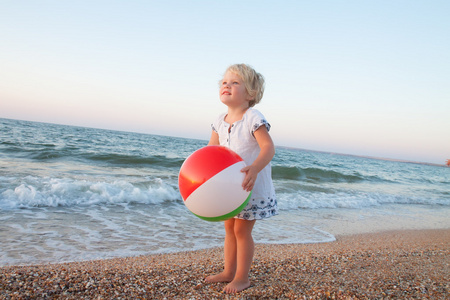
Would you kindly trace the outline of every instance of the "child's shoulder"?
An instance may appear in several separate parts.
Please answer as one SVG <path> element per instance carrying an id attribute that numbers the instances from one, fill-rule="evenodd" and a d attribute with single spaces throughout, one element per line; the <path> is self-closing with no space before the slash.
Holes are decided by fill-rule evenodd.
<path id="1" fill-rule="evenodd" d="M 265 119 L 264 115 L 258 110 L 254 108 L 249 108 L 245 114 L 247 118 L 251 120 L 252 119 Z"/>
<path id="2" fill-rule="evenodd" d="M 260 126 L 265 125 L 269 132 L 271 126 L 270 125 L 264 116 L 259 110 L 252 108 L 250 108 L 247 112 L 247 124 L 252 128 L 252 132 L 256 131 Z"/>
<path id="3" fill-rule="evenodd" d="M 219 122 L 224 121 L 225 117 L 227 114 L 228 113 L 224 112 L 222 113 L 221 113 L 216 117 L 215 122 Z"/>

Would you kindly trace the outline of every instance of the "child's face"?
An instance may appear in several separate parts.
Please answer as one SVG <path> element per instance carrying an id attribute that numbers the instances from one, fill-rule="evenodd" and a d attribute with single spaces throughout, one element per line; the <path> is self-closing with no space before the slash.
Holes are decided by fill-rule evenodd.
<path id="1" fill-rule="evenodd" d="M 249 107 L 249 102 L 251 98 L 247 92 L 245 85 L 243 81 L 240 76 L 235 73 L 229 71 L 226 72 L 221 84 L 220 89 L 220 100 L 226 105 L 230 107 Z"/>

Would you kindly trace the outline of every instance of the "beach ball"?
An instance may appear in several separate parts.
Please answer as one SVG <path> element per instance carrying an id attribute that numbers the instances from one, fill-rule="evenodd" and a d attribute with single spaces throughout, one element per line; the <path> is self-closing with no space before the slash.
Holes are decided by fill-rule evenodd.
<path id="1" fill-rule="evenodd" d="M 180 193 L 186 206 L 193 214 L 202 219 L 209 221 L 221 221 L 229 219 L 237 215 L 247 204 L 252 193 L 243 189 L 242 183 L 246 174 L 239 171 L 247 165 L 240 156 L 228 148 L 221 146 L 207 146 L 193 152 L 190 156 L 186 158 L 180 169 L 178 181 Z"/>

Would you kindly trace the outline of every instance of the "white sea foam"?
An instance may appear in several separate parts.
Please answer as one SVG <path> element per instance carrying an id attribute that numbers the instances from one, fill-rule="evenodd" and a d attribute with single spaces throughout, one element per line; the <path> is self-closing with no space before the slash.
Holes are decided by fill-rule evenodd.
<path id="1" fill-rule="evenodd" d="M 277 196 L 279 207 L 283 210 L 332 208 L 336 209 L 345 208 L 357 208 L 371 207 L 389 204 L 400 204 L 437 205 L 450 206 L 450 198 L 428 197 L 424 196 L 406 195 L 383 193 L 354 191 L 336 192 L 332 193 L 304 192 L 299 191 L 298 193 L 278 193 Z"/>
<path id="2" fill-rule="evenodd" d="M 8 223 L 4 225 L 0 234 L 3 249 L 0 253 L 0 265 L 23 264 L 72 261 L 185 251 L 222 246 L 224 237 L 223 222 L 216 223 L 200 220 L 187 211 L 184 206 L 176 203 L 167 203 L 161 206 L 138 204 L 122 206 L 117 205 L 63 208 L 31 208 L 11 212 Z M 379 207 L 375 209 L 306 209 L 281 212 L 279 216 L 256 222 L 254 229 L 253 236 L 256 243 L 309 243 L 330 242 L 336 240 L 331 231 L 339 234 L 369 232 L 380 228 L 384 230 L 408 228 L 448 228 L 448 208 L 432 209 L 427 207 L 409 206 L 408 210 L 404 206 Z"/>
<path id="3" fill-rule="evenodd" d="M 121 204 L 134 203 L 159 204 L 165 201 L 173 201 L 178 200 L 180 196 L 174 187 L 157 178 L 150 182 L 142 184 L 135 184 L 122 180 L 117 180 L 109 182 L 103 181 L 97 181 L 68 178 L 41 178 L 30 176 L 23 178 L 13 187 L 5 189 L 0 195 L 0 210 L 9 210 L 19 208 L 42 207 L 60 207 L 85 206 L 103 204 Z"/>

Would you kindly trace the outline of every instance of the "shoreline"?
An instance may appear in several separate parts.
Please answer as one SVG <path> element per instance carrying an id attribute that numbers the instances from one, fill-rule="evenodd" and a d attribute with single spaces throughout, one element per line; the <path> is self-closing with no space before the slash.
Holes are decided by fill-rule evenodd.
<path id="1" fill-rule="evenodd" d="M 400 230 L 371 233 L 345 234 L 336 234 L 336 242 L 305 244 L 256 244 L 255 256 L 250 273 L 251 287 L 236 295 L 228 295 L 228 299 L 269 299 L 280 298 L 285 299 L 310 298 L 314 299 L 329 298 L 342 299 L 355 298 L 412 297 L 442 299 L 450 297 L 450 229 L 430 229 L 425 230 Z M 183 252 L 89 261 L 36 265 L 0 267 L 0 298 L 30 297 L 35 298 L 49 297 L 70 299 L 97 298 L 102 299 L 123 298 L 213 299 L 225 298 L 221 291 L 225 284 L 219 283 L 207 284 L 202 280 L 208 275 L 222 270 L 223 247 Z"/>
<path id="2" fill-rule="evenodd" d="M 302 217 L 309 226 L 325 231 L 336 237 L 342 236 L 406 230 L 423 230 L 450 229 L 450 221 L 448 217 L 450 209 L 446 207 L 441 207 L 437 206 L 433 207 L 422 205 L 408 205 L 388 204 L 383 206 L 357 209 L 353 208 L 348 209 L 344 208 L 337 209 L 317 209 L 305 211 Z"/>
<path id="3" fill-rule="evenodd" d="M 304 209 L 297 211 L 283 211 L 282 215 L 258 222 L 255 226 L 253 233 L 255 243 L 280 244 L 300 244 L 332 242 L 342 235 L 348 235 L 397 230 L 450 229 L 450 208 L 445 206 L 403 205 L 390 204 L 377 207 L 355 209 L 349 208 L 332 209 L 327 208 L 311 209 Z M 145 240 L 136 240 L 126 237 L 116 243 L 111 243 L 112 239 L 99 242 L 94 240 L 93 246 L 83 249 L 83 243 L 76 244 L 72 252 L 71 248 L 54 248 L 60 242 L 55 236 L 50 234 L 50 246 L 46 247 L 48 233 L 44 230 L 42 235 L 22 237 L 16 242 L 17 235 L 11 233 L 6 235 L 7 239 L 3 245 L 4 255 L 1 260 L 0 267 L 13 266 L 26 266 L 46 264 L 78 262 L 88 260 L 107 259 L 119 257 L 132 257 L 142 255 L 148 255 L 172 253 L 183 251 L 192 251 L 222 246 L 224 233 L 223 224 L 214 224 L 204 221 L 196 223 L 195 231 L 207 233 L 200 238 L 185 244 L 181 240 L 177 243 L 169 239 L 167 244 L 150 244 L 147 248 Z M 69 218 L 62 216 L 69 221 L 64 224 L 67 229 L 71 229 L 75 221 L 89 223 L 89 219 Z M 20 240 L 29 240 L 33 242 L 21 246 Z M 86 235 L 82 232 L 75 230 L 72 234 L 81 234 L 79 238 Z M 62 239 L 63 247 L 67 242 L 70 247 L 71 239 L 66 240 Z M 49 215 L 48 218 L 57 218 L 61 215 Z M 150 242 L 152 235 L 152 231 L 147 231 Z M 126 251 L 128 247 L 136 247 L 131 251 Z M 114 211 L 106 217 L 114 217 Z M 145 218 L 138 221 L 144 224 Z M 59 234 L 68 233 L 61 230 Z"/>

